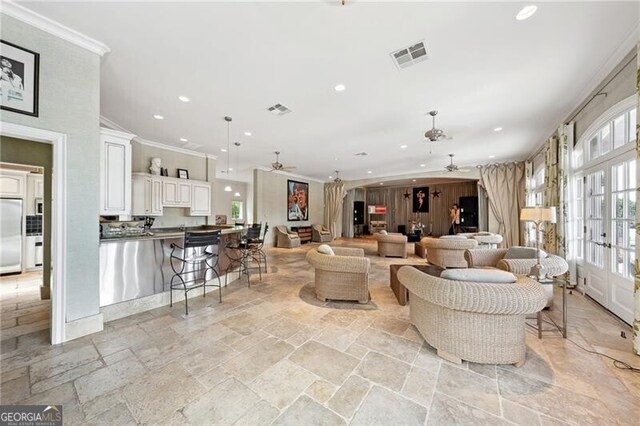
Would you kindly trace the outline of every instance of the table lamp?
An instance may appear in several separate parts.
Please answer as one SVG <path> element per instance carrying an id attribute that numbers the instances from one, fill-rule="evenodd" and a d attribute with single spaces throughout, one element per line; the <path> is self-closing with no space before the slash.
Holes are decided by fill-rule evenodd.
<path id="1" fill-rule="evenodd" d="M 520 220 L 524 222 L 533 222 L 535 226 L 535 238 L 537 254 L 537 261 L 536 265 L 532 266 L 530 270 L 530 275 L 535 277 L 539 280 L 544 278 L 545 274 L 544 269 L 540 262 L 540 254 L 539 239 L 540 225 L 544 222 L 556 223 L 556 207 L 543 207 L 537 206 L 535 207 L 524 207 L 521 211 Z"/>

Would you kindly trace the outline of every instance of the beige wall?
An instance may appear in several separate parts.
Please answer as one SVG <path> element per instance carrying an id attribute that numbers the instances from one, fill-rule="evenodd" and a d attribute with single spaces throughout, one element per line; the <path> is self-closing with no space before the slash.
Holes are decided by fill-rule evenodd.
<path id="1" fill-rule="evenodd" d="M 247 199 L 252 197 L 252 194 L 248 194 L 247 184 L 243 182 L 229 181 L 220 179 L 215 181 L 213 188 L 214 194 L 214 215 L 227 215 L 227 223 L 231 223 L 235 222 L 231 218 L 231 202 L 235 200 L 243 202 L 243 221 L 249 223 L 252 221 L 247 216 Z M 231 186 L 232 190 L 231 192 L 225 192 L 223 188 L 227 185 Z M 240 198 L 234 195 L 236 191 L 240 193 Z"/>
<path id="2" fill-rule="evenodd" d="M 273 228 L 278 225 L 297 226 L 305 226 L 313 224 L 322 223 L 324 206 L 324 183 L 297 177 L 293 177 L 283 174 L 255 169 L 253 184 L 254 192 L 253 211 L 253 221 L 263 223 L 268 222 L 270 229 L 266 239 L 267 243 L 273 243 L 274 239 Z M 291 222 L 287 220 L 287 182 L 290 179 L 309 183 L 309 220 L 304 222 Z"/>

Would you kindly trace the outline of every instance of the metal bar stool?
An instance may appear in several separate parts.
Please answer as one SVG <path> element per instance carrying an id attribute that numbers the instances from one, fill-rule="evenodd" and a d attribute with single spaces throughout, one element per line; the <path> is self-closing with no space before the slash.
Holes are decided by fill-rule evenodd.
<path id="1" fill-rule="evenodd" d="M 228 239 L 227 243 L 226 243 L 224 252 L 229 262 L 225 271 L 226 274 L 225 279 L 225 287 L 227 286 L 229 273 L 233 271 L 237 267 L 239 270 L 239 279 L 243 273 L 247 273 L 248 284 L 250 288 L 250 273 L 246 261 L 246 253 L 242 248 L 242 244 L 245 239 L 245 235 L 240 235 L 240 239 Z"/>
<path id="2" fill-rule="evenodd" d="M 184 240 L 184 248 L 172 242 L 171 247 L 170 263 L 174 274 L 170 282 L 170 306 L 173 307 L 173 290 L 184 290 L 185 300 L 185 311 L 188 316 L 188 291 L 203 287 L 203 297 L 206 297 L 206 287 L 217 287 L 219 291 L 219 301 L 222 302 L 221 291 L 221 280 L 217 271 L 219 255 L 220 231 L 185 231 Z M 218 285 L 207 284 L 207 273 L 211 271 L 211 280 L 214 274 L 218 281 Z M 207 249 L 214 246 L 218 249 L 214 252 Z"/>
<path id="3" fill-rule="evenodd" d="M 251 260 L 256 263 L 261 281 L 262 277 L 261 275 L 262 269 L 260 258 L 258 251 L 260 246 L 262 225 L 260 224 L 252 224 L 248 229 L 244 239 L 240 243 L 240 249 L 243 253 L 246 268 L 251 269 L 250 264 Z"/>
<path id="4" fill-rule="evenodd" d="M 262 261 L 264 262 L 265 272 L 268 272 L 267 258 L 264 249 L 264 245 L 269 227 L 267 222 L 264 227 L 262 235 L 257 241 L 254 246 L 254 255 L 257 257 L 259 265 Z"/>

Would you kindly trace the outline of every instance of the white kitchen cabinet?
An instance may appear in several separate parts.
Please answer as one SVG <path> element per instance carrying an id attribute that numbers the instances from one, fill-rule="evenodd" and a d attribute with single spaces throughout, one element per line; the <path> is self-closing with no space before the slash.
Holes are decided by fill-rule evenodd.
<path id="1" fill-rule="evenodd" d="M 191 207 L 192 189 L 192 183 L 180 182 L 178 183 L 179 203 L 180 205 L 186 207 Z"/>
<path id="2" fill-rule="evenodd" d="M 100 215 L 129 215 L 131 211 L 131 140 L 135 135 L 117 131 L 102 128 L 100 138 L 101 147 L 100 170 L 101 196 Z"/>
<path id="3" fill-rule="evenodd" d="M 26 181 L 24 173 L 17 172 L 3 171 L 0 175 L 0 197 L 9 198 L 23 198 L 26 194 Z"/>
<path id="4" fill-rule="evenodd" d="M 170 207 L 179 206 L 179 197 L 178 182 L 174 180 L 164 180 L 162 183 L 163 188 L 163 192 L 162 197 L 164 206 Z"/>
<path id="5" fill-rule="evenodd" d="M 26 203 L 25 210 L 26 215 L 32 215 L 37 214 L 36 209 L 36 202 L 42 202 L 44 197 L 44 180 L 43 175 L 31 173 L 27 175 Z"/>
<path id="6" fill-rule="evenodd" d="M 192 183 L 192 198 L 190 210 L 190 216 L 211 216 L 211 188 L 210 184 L 206 183 Z"/>
<path id="7" fill-rule="evenodd" d="M 159 216 L 163 214 L 163 202 L 162 193 L 163 183 L 161 179 L 145 174 L 133 174 L 132 179 L 132 215 L 139 216 Z"/>

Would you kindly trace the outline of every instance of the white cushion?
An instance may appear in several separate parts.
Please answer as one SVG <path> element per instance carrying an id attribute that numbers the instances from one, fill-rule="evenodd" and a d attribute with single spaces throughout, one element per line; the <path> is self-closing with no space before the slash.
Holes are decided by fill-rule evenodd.
<path id="1" fill-rule="evenodd" d="M 537 249 L 533 247 L 514 246 L 509 248 L 505 254 L 504 259 L 537 259 Z M 540 249 L 540 258 L 547 258 L 547 253 Z"/>
<path id="2" fill-rule="evenodd" d="M 478 232 L 477 235 L 480 236 L 490 236 L 494 235 L 494 234 L 490 232 L 482 231 L 483 232 Z"/>
<path id="3" fill-rule="evenodd" d="M 440 239 L 469 239 L 465 236 L 461 235 L 443 235 L 445 236 L 441 236 Z"/>
<path id="4" fill-rule="evenodd" d="M 466 269 L 449 269 L 445 270 L 441 273 L 440 278 L 451 280 L 473 282 L 496 283 L 515 283 L 516 279 L 515 275 L 509 272 L 495 269 L 479 269 L 470 268 Z"/>
<path id="5" fill-rule="evenodd" d="M 381 230 L 379 233 L 382 235 L 388 235 L 388 232 L 385 230 Z"/>
<path id="6" fill-rule="evenodd" d="M 322 245 L 318 246 L 317 251 L 322 254 L 333 256 L 335 255 L 334 251 L 333 250 L 330 246 L 325 244 L 320 244 Z"/>

